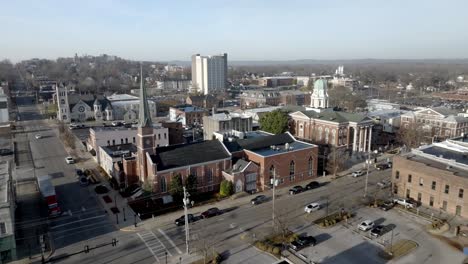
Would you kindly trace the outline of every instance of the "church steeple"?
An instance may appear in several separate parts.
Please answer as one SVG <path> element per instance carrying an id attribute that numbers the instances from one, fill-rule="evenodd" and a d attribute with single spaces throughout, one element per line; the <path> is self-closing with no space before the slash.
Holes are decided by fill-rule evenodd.
<path id="1" fill-rule="evenodd" d="M 149 109 L 147 98 L 146 91 L 143 85 L 143 80 L 142 65 L 140 65 L 141 69 L 140 74 L 140 96 L 139 117 L 139 127 L 150 127 L 152 126 L 152 122 Z"/>

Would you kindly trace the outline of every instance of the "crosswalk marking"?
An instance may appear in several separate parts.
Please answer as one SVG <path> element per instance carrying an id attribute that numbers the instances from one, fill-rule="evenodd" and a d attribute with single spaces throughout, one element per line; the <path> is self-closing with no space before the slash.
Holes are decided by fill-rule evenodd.
<path id="1" fill-rule="evenodd" d="M 182 252 L 174 243 L 167 235 L 163 230 L 159 229 L 158 230 L 176 250 L 179 254 L 182 254 Z"/>
<path id="2" fill-rule="evenodd" d="M 168 251 L 164 245 L 157 237 L 152 231 L 144 231 L 146 232 L 137 233 L 137 234 L 158 262 L 160 262 L 160 258 L 165 257 L 167 251 L 167 255 L 168 255 L 172 257 L 172 254 Z"/>

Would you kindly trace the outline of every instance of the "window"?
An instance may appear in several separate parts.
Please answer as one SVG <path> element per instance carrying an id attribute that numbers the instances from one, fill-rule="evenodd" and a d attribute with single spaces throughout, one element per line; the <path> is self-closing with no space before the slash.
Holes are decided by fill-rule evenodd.
<path id="1" fill-rule="evenodd" d="M 110 146 L 110 140 L 107 140 L 107 145 Z"/>
<path id="2" fill-rule="evenodd" d="M 168 134 L 164 133 L 164 139 L 167 139 L 167 135 Z"/>
<path id="3" fill-rule="evenodd" d="M 133 139 L 133 143 L 136 143 L 136 140 L 134 136 Z"/>
<path id="4" fill-rule="evenodd" d="M 397 170 L 395 174 L 395 179 L 399 179 L 400 174 L 401 173 Z"/>
<path id="5" fill-rule="evenodd" d="M 294 179 L 295 169 L 295 165 L 294 161 L 291 161 L 289 167 L 289 175 L 290 181 L 293 181 Z"/>
<path id="6" fill-rule="evenodd" d="M 207 181 L 210 183 L 214 182 L 213 181 L 213 177 L 212 168 L 208 168 L 206 172 Z"/>
<path id="7" fill-rule="evenodd" d="M 6 234 L 6 224 L 3 222 L 1 222 L 0 225 L 0 235 L 2 235 Z"/>
<path id="8" fill-rule="evenodd" d="M 421 202 L 422 198 L 422 194 L 420 193 L 418 193 L 417 200 L 419 203 Z"/>
<path id="9" fill-rule="evenodd" d="M 432 190 L 436 190 L 436 182 L 434 181 L 432 181 L 432 185 L 431 188 Z"/>
<path id="10" fill-rule="evenodd" d="M 410 173 L 408 176 L 408 183 L 411 183 L 412 181 L 412 176 Z"/>
<path id="11" fill-rule="evenodd" d="M 121 142 L 122 145 L 124 141 L 122 137 Z"/>
<path id="12" fill-rule="evenodd" d="M 423 186 L 423 178 L 421 178 L 423 177 L 419 178 L 419 186 Z"/>
<path id="13" fill-rule="evenodd" d="M 168 192 L 167 191 L 167 186 L 165 177 L 161 177 L 160 182 L 160 189 L 162 193 Z"/>
<path id="14" fill-rule="evenodd" d="M 406 192 L 406 198 L 410 198 L 410 189 L 407 189 Z"/>
<path id="15" fill-rule="evenodd" d="M 158 140 L 162 139 L 161 138 L 161 134 L 158 134 Z"/>
<path id="16" fill-rule="evenodd" d="M 429 205 L 432 207 L 434 206 L 434 198 L 435 197 L 431 196 L 430 197 Z"/>
<path id="17" fill-rule="evenodd" d="M 112 140 L 112 145 L 115 145 L 115 140 Z"/>
<path id="18" fill-rule="evenodd" d="M 125 143 L 128 144 L 128 138 L 125 138 Z"/>
<path id="19" fill-rule="evenodd" d="M 308 164 L 308 176 L 310 176 L 308 177 L 313 176 L 313 161 L 312 157 L 309 157 Z"/>
<path id="20" fill-rule="evenodd" d="M 449 185 L 445 185 L 445 189 L 444 192 L 445 194 L 449 194 L 449 187 L 450 189 Z"/>
<path id="21" fill-rule="evenodd" d="M 460 216 L 461 214 L 461 207 L 462 206 L 458 205 L 456 207 L 455 215 Z"/>
<path id="22" fill-rule="evenodd" d="M 448 210 L 447 209 L 447 201 L 443 201 L 443 204 L 441 209 L 444 211 Z"/>
<path id="23" fill-rule="evenodd" d="M 464 189 L 459 189 L 458 197 L 461 198 L 463 198 L 464 193 Z"/>

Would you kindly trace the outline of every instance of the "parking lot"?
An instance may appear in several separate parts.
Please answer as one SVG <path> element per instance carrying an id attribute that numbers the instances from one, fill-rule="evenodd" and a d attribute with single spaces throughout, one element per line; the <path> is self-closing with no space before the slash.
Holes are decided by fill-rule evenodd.
<path id="1" fill-rule="evenodd" d="M 464 257 L 461 252 L 457 252 L 430 235 L 426 232 L 424 226 L 429 222 L 409 215 L 396 209 L 385 211 L 375 208 L 365 207 L 356 210 L 356 216 L 346 223 L 337 225 L 331 228 L 324 229 L 315 225 L 304 228 L 305 229 L 294 230 L 300 234 L 313 235 L 317 240 L 317 245 L 302 249 L 298 253 L 310 260 L 320 263 L 387 263 L 388 261 L 383 259 L 378 256 L 378 252 L 391 243 L 396 243 L 398 240 L 405 239 L 413 240 L 419 245 L 418 248 L 409 254 L 397 260 L 391 261 L 394 263 L 439 263 L 444 259 L 451 259 L 451 263 L 461 263 Z M 360 223 L 365 220 L 371 220 L 377 225 L 384 225 L 386 230 L 382 235 L 376 238 L 371 236 L 369 231 L 362 231 L 357 228 Z"/>

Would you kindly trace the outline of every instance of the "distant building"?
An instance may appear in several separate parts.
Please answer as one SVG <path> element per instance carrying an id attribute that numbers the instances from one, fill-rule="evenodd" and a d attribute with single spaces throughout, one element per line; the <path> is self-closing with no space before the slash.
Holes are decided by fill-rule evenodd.
<path id="1" fill-rule="evenodd" d="M 167 128 L 168 129 L 169 141 L 169 145 L 183 144 L 185 141 L 183 135 L 184 129 L 182 125 L 183 124 L 179 122 L 167 121 L 162 121 L 161 124 L 163 128 Z"/>
<path id="2" fill-rule="evenodd" d="M 462 116 L 458 116 L 458 111 L 442 107 L 435 108 L 425 108 L 412 112 L 408 112 L 402 115 L 401 116 L 401 128 L 408 128 L 413 123 L 417 123 L 422 125 L 422 128 L 431 133 L 432 136 L 443 139 L 460 136 L 468 133 L 468 118 Z"/>
<path id="3" fill-rule="evenodd" d="M 165 90 L 165 91 L 169 90 L 180 91 L 188 91 L 189 89 L 192 85 L 192 81 L 190 80 L 184 80 L 172 79 L 174 80 L 169 80 L 157 81 L 156 84 L 157 89 L 161 90 Z"/>
<path id="4" fill-rule="evenodd" d="M 371 99 L 366 101 L 367 103 L 367 107 L 369 112 L 377 111 L 382 110 L 398 110 L 400 109 L 400 105 L 395 103 L 391 103 L 391 102 L 387 100 L 375 99 Z"/>
<path id="5" fill-rule="evenodd" d="M 468 139 L 461 137 L 430 145 L 426 145 L 421 147 L 401 156 L 395 156 L 393 160 L 392 179 L 393 193 L 401 197 L 412 198 L 425 206 L 432 208 L 437 211 L 441 210 L 450 214 L 468 218 L 468 194 L 466 193 L 468 189 L 468 161 L 465 154 L 468 153 Z"/>
<path id="6" fill-rule="evenodd" d="M 192 126 L 200 124 L 203 124 L 203 117 L 208 115 L 208 111 L 203 108 L 185 104 L 181 105 L 177 105 L 169 108 L 169 117 L 171 121 L 178 122 L 182 123 L 183 126 Z"/>
<path id="7" fill-rule="evenodd" d="M 139 98 L 135 96 L 127 94 L 114 94 L 106 98 L 111 102 L 111 104 L 113 111 L 114 120 L 123 120 L 127 122 L 133 122 L 138 120 L 139 110 Z M 156 104 L 153 100 L 148 100 L 149 112 L 152 118 L 157 116 L 157 109 Z"/>
<path id="8" fill-rule="evenodd" d="M 0 86 L 0 135 L 7 135 L 9 136 L 11 132 L 10 117 L 10 102 L 11 98 L 8 94 L 8 88 L 6 82 L 4 85 Z"/>
<path id="9" fill-rule="evenodd" d="M 193 95 L 191 95 L 186 98 L 186 103 L 190 105 L 196 106 L 201 108 L 210 109 L 214 107 L 218 107 L 219 101 L 215 96 L 211 95 L 201 95 L 197 96 Z"/>
<path id="10" fill-rule="evenodd" d="M 243 132 L 252 131 L 252 118 L 249 116 L 243 114 L 233 113 L 228 114 L 224 113 L 219 113 L 209 116 L 203 116 L 204 136 L 204 140 L 209 140 L 213 139 L 213 133 L 216 132 L 222 133 L 226 133 L 232 130 Z"/>
<path id="11" fill-rule="evenodd" d="M 315 110 L 313 111 L 319 112 L 325 109 L 329 108 L 329 104 L 328 85 L 326 79 L 319 79 L 314 82 L 314 88 L 312 93 L 310 97 L 310 110 Z"/>
<path id="12" fill-rule="evenodd" d="M 310 94 L 302 91 L 296 90 L 283 90 L 285 91 L 280 91 L 280 105 L 286 105 L 303 106 L 308 105 L 311 103 L 311 99 Z"/>
<path id="13" fill-rule="evenodd" d="M 220 91 L 224 91 L 227 87 L 227 81 L 228 75 L 227 70 L 228 66 L 227 61 L 227 52 L 222 55 L 204 56 L 197 54 L 192 56 L 192 82 L 193 90 L 197 92 L 203 93 L 205 95 L 216 93 Z"/>
<path id="14" fill-rule="evenodd" d="M 259 79 L 258 81 L 258 85 L 265 87 L 271 87 L 286 86 L 290 86 L 295 84 L 295 79 L 294 77 L 286 76 L 276 76 L 274 77 L 264 77 Z"/>
<path id="15" fill-rule="evenodd" d="M 12 179 L 10 163 L 7 161 L 0 161 L 0 246 L 0 263 L 7 263 L 16 259 L 16 249 L 15 226 L 15 217 L 16 199 L 14 187 Z"/>
<path id="16" fill-rule="evenodd" d="M 297 76 L 296 78 L 295 76 L 297 83 L 298 87 L 305 87 L 303 86 L 307 87 L 309 83 L 309 81 L 313 81 L 311 79 L 311 77 L 307 76 Z"/>
<path id="17" fill-rule="evenodd" d="M 397 132 L 400 127 L 401 116 L 404 112 L 400 110 L 394 109 L 388 109 L 386 110 L 378 110 L 366 113 L 368 114 L 366 115 L 375 121 L 373 122 L 377 125 L 381 125 L 382 127 L 382 131 L 388 133 L 393 133 Z"/>
<path id="18" fill-rule="evenodd" d="M 240 94 L 241 106 L 245 108 L 255 108 L 267 106 L 279 106 L 281 99 L 281 94 L 278 90 L 274 89 L 264 89 L 262 90 L 248 90 L 244 91 Z"/>

